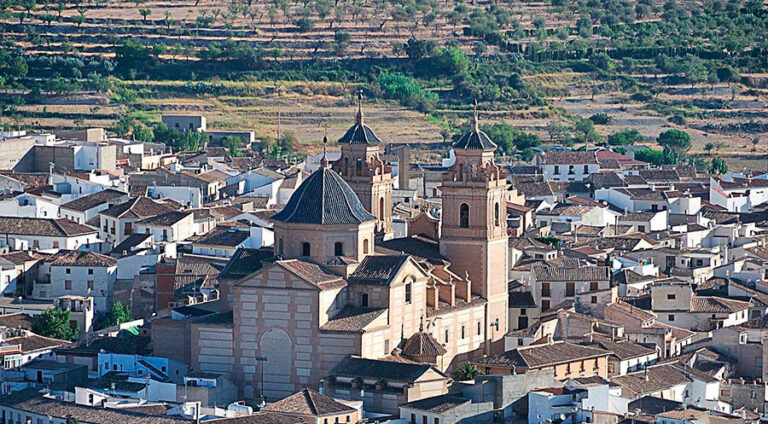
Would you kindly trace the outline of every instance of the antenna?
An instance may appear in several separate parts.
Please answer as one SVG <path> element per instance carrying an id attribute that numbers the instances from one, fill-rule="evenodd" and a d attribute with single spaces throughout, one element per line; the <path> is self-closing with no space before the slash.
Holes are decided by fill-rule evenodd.
<path id="1" fill-rule="evenodd" d="M 473 112 L 472 127 L 472 131 L 477 132 L 478 130 L 478 110 L 477 112 L 478 104 L 477 99 L 474 99 L 473 106 Z"/>
<path id="2" fill-rule="evenodd" d="M 362 124 L 363 122 L 363 117 L 362 104 L 363 92 L 361 88 L 358 92 L 357 96 L 358 108 L 356 116 L 356 120 L 357 124 Z"/>

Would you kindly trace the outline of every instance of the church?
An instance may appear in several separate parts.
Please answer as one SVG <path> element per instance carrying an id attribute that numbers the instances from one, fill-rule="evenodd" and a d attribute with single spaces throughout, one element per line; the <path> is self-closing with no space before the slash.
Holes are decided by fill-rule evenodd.
<path id="1" fill-rule="evenodd" d="M 256 399 L 263 393 L 271 399 L 286 397 L 306 387 L 317 388 L 332 369 L 348 356 L 427 363 L 447 373 L 473 358 L 501 351 L 507 328 L 507 273 L 506 174 L 494 161 L 495 143 L 479 129 L 476 111 L 470 129 L 453 145 L 456 160 L 442 178 L 441 238 L 437 241 L 426 237 L 392 238 L 392 169 L 381 159 L 382 141 L 366 123 L 359 103 L 355 122 L 339 141 L 342 157 L 330 164 L 324 155 L 320 168 L 303 181 L 284 208 L 273 217 L 275 234 L 274 255 L 261 269 L 234 282 L 224 293 L 232 306 L 231 363 L 226 365 L 245 399 Z"/>

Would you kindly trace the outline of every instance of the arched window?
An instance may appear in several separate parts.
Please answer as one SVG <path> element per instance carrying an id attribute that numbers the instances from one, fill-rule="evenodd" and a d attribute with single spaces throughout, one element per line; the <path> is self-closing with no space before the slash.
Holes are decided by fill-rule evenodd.
<path id="1" fill-rule="evenodd" d="M 410 281 L 405 283 L 405 302 L 406 304 L 410 304 L 412 300 L 412 284 Z"/>
<path id="2" fill-rule="evenodd" d="M 358 176 L 362 175 L 362 170 L 363 168 L 362 163 L 362 159 L 358 157 L 357 159 L 356 157 L 356 175 Z"/>
<path id="3" fill-rule="evenodd" d="M 379 200 L 379 218 L 382 219 L 385 217 L 385 201 L 384 197 L 381 197 Z"/>
<path id="4" fill-rule="evenodd" d="M 279 239 L 278 242 L 278 253 L 281 257 L 284 253 L 284 243 L 283 239 Z"/>
<path id="5" fill-rule="evenodd" d="M 363 252 L 364 254 L 368 254 L 369 252 L 369 241 L 368 239 L 364 239 L 363 242 Z"/>
<path id="6" fill-rule="evenodd" d="M 496 202 L 494 206 L 494 222 L 495 226 L 500 226 L 500 206 L 498 202 Z"/>
<path id="7" fill-rule="evenodd" d="M 302 245 L 302 256 L 310 256 L 311 254 L 311 247 L 309 242 L 303 242 Z"/>
<path id="8" fill-rule="evenodd" d="M 469 205 L 463 202 L 460 206 L 459 226 L 463 228 L 468 228 L 469 226 Z"/>
<path id="9" fill-rule="evenodd" d="M 343 243 L 341 242 L 336 242 L 334 245 L 334 255 L 337 256 L 343 256 Z"/>
<path id="10" fill-rule="evenodd" d="M 460 163 L 458 169 L 459 177 L 459 181 L 463 181 L 464 177 L 463 178 L 464 172 L 464 164 L 462 163 Z"/>

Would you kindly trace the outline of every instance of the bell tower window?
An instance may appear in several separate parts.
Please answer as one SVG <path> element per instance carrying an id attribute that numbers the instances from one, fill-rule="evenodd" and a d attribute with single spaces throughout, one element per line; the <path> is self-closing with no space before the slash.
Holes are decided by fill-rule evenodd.
<path id="1" fill-rule="evenodd" d="M 468 228 L 469 226 L 469 206 L 467 203 L 463 203 L 460 205 L 459 222 L 459 226 L 462 228 Z"/>
<path id="2" fill-rule="evenodd" d="M 309 242 L 303 242 L 302 245 L 302 256 L 310 256 L 311 254 L 311 246 Z"/>
<path id="3" fill-rule="evenodd" d="M 357 159 L 356 157 L 356 174 L 357 176 L 361 176 L 363 167 L 362 166 L 362 159 L 358 157 Z"/>
<path id="4" fill-rule="evenodd" d="M 500 206 L 498 202 L 496 202 L 494 206 L 494 225 L 496 226 L 500 226 Z"/>
<path id="5" fill-rule="evenodd" d="M 343 243 L 341 242 L 336 242 L 334 245 L 334 255 L 337 256 L 343 256 Z"/>

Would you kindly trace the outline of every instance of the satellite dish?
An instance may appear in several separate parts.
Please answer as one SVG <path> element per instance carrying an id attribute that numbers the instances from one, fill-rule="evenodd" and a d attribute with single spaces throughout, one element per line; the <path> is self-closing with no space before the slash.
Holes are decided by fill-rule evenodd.
<path id="1" fill-rule="evenodd" d="M 559 417 L 561 421 L 565 421 L 566 417 L 567 416 L 563 413 L 561 413 Z"/>

